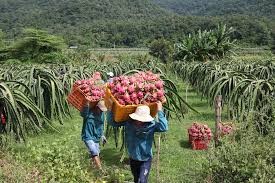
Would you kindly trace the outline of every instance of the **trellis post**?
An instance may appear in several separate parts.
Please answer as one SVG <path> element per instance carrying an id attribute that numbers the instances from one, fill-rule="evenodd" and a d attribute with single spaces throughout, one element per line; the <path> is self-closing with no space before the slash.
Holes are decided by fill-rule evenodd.
<path id="1" fill-rule="evenodd" d="M 216 148 L 218 144 L 219 134 L 219 123 L 221 123 L 221 119 L 222 103 L 222 95 L 219 95 L 215 97 L 215 132 L 214 136 L 215 146 Z"/>

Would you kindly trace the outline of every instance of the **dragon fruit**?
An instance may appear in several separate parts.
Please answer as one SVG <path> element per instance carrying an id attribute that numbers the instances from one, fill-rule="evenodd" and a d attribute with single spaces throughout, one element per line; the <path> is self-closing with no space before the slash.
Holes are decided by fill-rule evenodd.
<path id="1" fill-rule="evenodd" d="M 212 136 L 211 129 L 206 125 L 194 122 L 190 128 L 188 129 L 189 139 L 190 141 L 198 139 L 199 140 L 210 140 Z"/>
<path id="2" fill-rule="evenodd" d="M 152 73 L 151 71 L 146 71 L 148 72 L 139 72 L 134 74 L 130 76 L 123 76 L 115 77 L 111 83 L 108 83 L 108 87 L 110 90 L 112 94 L 118 101 L 121 105 L 128 105 L 135 104 L 148 103 L 160 101 L 163 101 L 165 95 L 164 88 L 164 82 L 159 78 L 161 77 L 157 74 Z M 120 97 L 122 95 L 125 97 Z"/>
<path id="3" fill-rule="evenodd" d="M 219 123 L 218 125 L 219 131 L 221 135 L 222 136 L 232 134 L 234 130 L 234 126 L 233 123 Z"/>
<path id="4" fill-rule="evenodd" d="M 99 72 L 95 72 L 90 79 L 80 80 L 76 81 L 73 86 L 73 88 L 79 88 L 84 94 L 87 100 L 92 101 L 98 101 L 102 99 L 105 95 L 105 88 L 104 86 L 101 78 L 101 74 Z"/>

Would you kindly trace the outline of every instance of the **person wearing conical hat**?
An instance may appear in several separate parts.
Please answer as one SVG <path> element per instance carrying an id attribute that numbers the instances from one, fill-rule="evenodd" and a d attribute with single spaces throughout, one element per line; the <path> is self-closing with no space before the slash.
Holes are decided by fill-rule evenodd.
<path id="1" fill-rule="evenodd" d="M 157 102 L 158 110 L 158 123 L 150 114 L 150 108 L 146 105 L 142 105 L 137 107 L 134 113 L 129 115 L 130 119 L 127 121 L 118 123 L 114 122 L 112 112 L 109 112 L 107 122 L 111 125 L 116 127 L 121 126 L 125 126 L 126 146 L 129 154 L 131 171 L 133 175 L 135 183 L 147 183 L 149 174 L 151 168 L 152 156 L 152 148 L 154 137 L 154 132 L 166 132 L 168 129 L 168 122 L 166 117 L 162 109 L 162 102 Z"/>
<path id="2" fill-rule="evenodd" d="M 106 144 L 106 139 L 103 134 L 104 128 L 104 112 L 107 111 L 104 101 L 99 101 L 96 106 L 92 108 L 89 105 L 89 101 L 86 106 L 84 106 L 81 112 L 81 116 L 83 117 L 83 123 L 81 135 L 82 139 L 86 146 L 90 154 L 90 156 L 92 164 L 95 164 L 96 167 L 101 170 L 102 169 L 101 164 L 101 162 L 99 156 L 100 151 L 99 144 L 100 140 L 102 140 L 103 146 L 105 142 Z"/>

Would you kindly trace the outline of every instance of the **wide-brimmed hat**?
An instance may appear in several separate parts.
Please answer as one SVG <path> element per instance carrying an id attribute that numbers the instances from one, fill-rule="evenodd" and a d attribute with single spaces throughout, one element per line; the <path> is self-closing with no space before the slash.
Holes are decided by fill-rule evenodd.
<path id="1" fill-rule="evenodd" d="M 100 108 L 100 110 L 104 112 L 107 111 L 107 106 L 106 108 L 104 100 L 102 100 L 98 102 L 96 106 Z"/>
<path id="2" fill-rule="evenodd" d="M 150 122 L 154 120 L 154 119 L 150 114 L 150 108 L 148 106 L 144 105 L 140 106 L 138 106 L 135 111 L 135 112 L 129 115 L 130 117 L 131 118 L 138 121 L 145 122 Z"/>

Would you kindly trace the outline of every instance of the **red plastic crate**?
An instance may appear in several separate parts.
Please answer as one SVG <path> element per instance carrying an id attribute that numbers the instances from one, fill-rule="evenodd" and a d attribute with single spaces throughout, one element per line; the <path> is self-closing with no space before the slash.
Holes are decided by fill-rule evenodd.
<path id="1" fill-rule="evenodd" d="M 84 106 L 86 105 L 87 101 L 85 96 L 82 91 L 78 88 L 76 87 L 75 89 L 74 87 L 68 96 L 67 99 L 68 103 L 69 103 L 73 106 L 80 111 L 81 111 Z M 90 102 L 89 106 L 93 107 L 98 103 L 96 102 Z"/>
<path id="2" fill-rule="evenodd" d="M 192 149 L 195 150 L 203 150 L 208 149 L 209 141 L 210 140 L 205 140 L 195 139 L 191 141 Z"/>
<path id="3" fill-rule="evenodd" d="M 189 142 L 192 143 L 193 138 L 192 137 L 189 133 Z"/>

